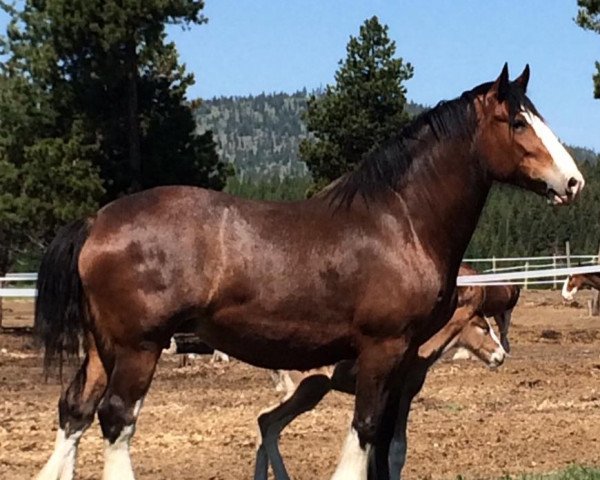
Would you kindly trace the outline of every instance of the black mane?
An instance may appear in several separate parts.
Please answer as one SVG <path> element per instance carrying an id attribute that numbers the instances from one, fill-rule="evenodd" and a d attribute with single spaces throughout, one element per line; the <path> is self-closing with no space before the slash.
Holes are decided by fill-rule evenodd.
<path id="1" fill-rule="evenodd" d="M 451 138 L 472 138 L 478 125 L 473 102 L 476 96 L 488 93 L 494 82 L 488 82 L 466 91 L 459 97 L 452 100 L 439 102 L 435 107 L 420 114 L 400 130 L 395 136 L 384 142 L 375 150 L 365 155 L 359 166 L 352 172 L 345 174 L 332 185 L 326 188 L 325 195 L 330 197 L 332 204 L 349 206 L 358 193 L 366 201 L 376 199 L 379 193 L 395 189 L 413 162 L 411 147 L 423 137 L 425 131 L 429 130 L 433 135 L 436 142 Z M 519 84 L 511 82 L 505 98 L 509 113 L 509 124 L 513 124 L 516 114 L 524 108 L 539 116 L 538 112 Z"/>

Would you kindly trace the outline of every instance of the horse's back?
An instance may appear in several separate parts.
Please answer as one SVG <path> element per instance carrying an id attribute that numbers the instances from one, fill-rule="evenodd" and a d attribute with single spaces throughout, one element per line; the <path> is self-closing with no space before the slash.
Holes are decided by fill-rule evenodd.
<path id="1" fill-rule="evenodd" d="M 514 308 L 520 296 L 520 289 L 518 286 L 508 285 L 499 285 L 495 286 L 485 286 L 486 292 L 483 308 L 484 314 L 487 316 L 492 316 L 501 314 Z"/>
<path id="2" fill-rule="evenodd" d="M 485 294 L 482 306 L 483 312 L 486 316 L 492 316 L 504 313 L 505 311 L 510 310 L 516 305 L 520 295 L 520 287 L 511 285 L 491 285 L 483 287 Z M 460 265 L 459 274 L 464 276 L 471 275 L 476 275 L 480 273 L 474 268 L 464 263 Z"/>

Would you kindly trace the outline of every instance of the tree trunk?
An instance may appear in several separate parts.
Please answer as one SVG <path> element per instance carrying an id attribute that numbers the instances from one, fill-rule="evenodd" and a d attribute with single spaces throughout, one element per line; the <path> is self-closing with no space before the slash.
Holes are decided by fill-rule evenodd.
<path id="1" fill-rule="evenodd" d="M 140 130 L 138 112 L 138 90 L 137 86 L 138 72 L 136 48 L 135 39 L 133 37 L 127 42 L 126 49 L 127 89 L 127 119 L 128 129 L 129 159 L 132 176 L 132 181 L 130 187 L 130 193 L 138 191 L 142 189 L 142 166 L 140 140 Z"/>

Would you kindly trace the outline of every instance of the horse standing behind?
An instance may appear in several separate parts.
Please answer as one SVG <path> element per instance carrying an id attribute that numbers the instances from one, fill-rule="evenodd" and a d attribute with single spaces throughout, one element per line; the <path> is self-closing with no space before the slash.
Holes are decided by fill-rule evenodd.
<path id="1" fill-rule="evenodd" d="M 600 273 L 590 273 L 586 274 L 578 274 L 570 275 L 566 278 L 561 292 L 564 299 L 570 302 L 574 300 L 574 296 L 579 290 L 586 289 L 593 289 L 600 290 Z"/>
<path id="2" fill-rule="evenodd" d="M 519 300 L 520 294 L 520 287 L 517 285 L 490 285 L 482 287 L 485 293 L 483 303 L 481 308 L 484 316 L 489 317 L 493 317 L 499 330 L 501 343 L 506 352 L 510 353 L 509 329 L 513 310 Z M 459 276 L 476 275 L 480 272 L 464 262 L 459 269 Z"/>
<path id="3" fill-rule="evenodd" d="M 277 391 L 284 391 L 284 398 L 276 405 L 261 411 L 258 418 L 259 438 L 255 466 L 254 480 L 268 480 L 268 464 L 272 465 L 275 480 L 286 480 L 290 478 L 287 472 L 278 447 L 279 436 L 283 429 L 302 413 L 312 410 L 329 391 L 336 390 L 353 395 L 355 387 L 355 366 L 353 361 L 343 361 L 334 366 L 323 367 L 303 372 L 298 371 L 276 370 L 274 377 Z M 449 323 L 419 349 L 419 362 L 423 367 L 423 382 L 427 371 L 449 348 L 456 346 L 465 348 L 490 367 L 497 367 L 503 363 L 506 353 L 490 324 L 481 313 L 485 293 L 483 287 L 458 287 L 458 307 Z M 390 478 L 399 480 L 406 456 L 406 428 L 410 405 L 414 396 L 421 390 L 422 382 L 415 382 L 403 386 L 399 415 L 392 443 L 394 447 L 389 454 Z M 462 325 L 461 330 L 455 330 Z"/>
<path id="4" fill-rule="evenodd" d="M 554 204 L 571 204 L 585 184 L 581 173 L 525 93 L 529 77 L 529 67 L 511 83 L 506 64 L 496 81 L 485 83 L 420 115 L 352 171 L 321 194 L 304 201 L 284 203 L 252 201 L 193 187 L 160 187 L 118 199 L 86 219 L 72 223 L 60 231 L 43 256 L 38 277 L 35 328 L 45 347 L 45 366 L 59 355 L 77 352 L 83 337 L 86 356 L 78 373 L 59 401 L 59 426 L 54 451 L 37 478 L 45 480 L 73 479 L 78 442 L 97 412 L 105 443 L 104 480 L 134 478 L 129 449 L 136 422 L 162 350 L 176 331 L 195 331 L 204 342 L 247 363 L 270 369 L 310 369 L 352 358 L 357 362 L 355 413 L 334 480 L 365 479 L 371 446 L 390 443 L 403 383 L 422 376 L 418 363 L 418 349 L 450 320 L 456 305 L 455 286 L 459 266 L 494 180 L 514 184 L 545 196 Z"/>

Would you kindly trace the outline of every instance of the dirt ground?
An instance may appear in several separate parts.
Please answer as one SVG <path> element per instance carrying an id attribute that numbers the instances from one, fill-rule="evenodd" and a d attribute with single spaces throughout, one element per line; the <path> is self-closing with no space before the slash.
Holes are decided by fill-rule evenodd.
<path id="1" fill-rule="evenodd" d="M 468 479 L 493 479 L 505 474 L 554 471 L 572 463 L 600 465 L 600 318 L 587 318 L 587 308 L 563 306 L 559 292 L 529 292 L 524 293 L 513 317 L 512 338 L 513 354 L 501 369 L 492 372 L 476 361 L 442 361 L 432 369 L 425 387 L 414 403 L 409 429 L 409 450 L 404 479 L 449 479 L 461 474 Z M 164 355 L 142 411 L 132 449 L 134 465 L 139 479 L 251 479 L 254 454 L 256 412 L 279 400 L 267 372 L 234 361 L 226 365 L 211 366 L 207 359 L 197 360 L 194 365 L 180 368 L 176 357 Z M 9 332 L 0 334 L 0 479 L 30 479 L 50 454 L 56 430 L 56 403 L 61 389 L 57 381 L 43 382 L 40 358 L 28 334 Z M 282 448 L 291 476 L 296 479 L 327 478 L 332 472 L 351 417 L 352 397 L 331 393 L 314 412 L 304 415 L 283 433 Z M 78 469 L 80 479 L 99 478 L 102 466 L 102 442 L 98 423 L 94 423 L 81 442 Z M 6 325 L 31 323 L 31 304 L 24 301 L 5 302 Z M 580 305 L 585 305 L 590 293 L 579 294 Z"/>

